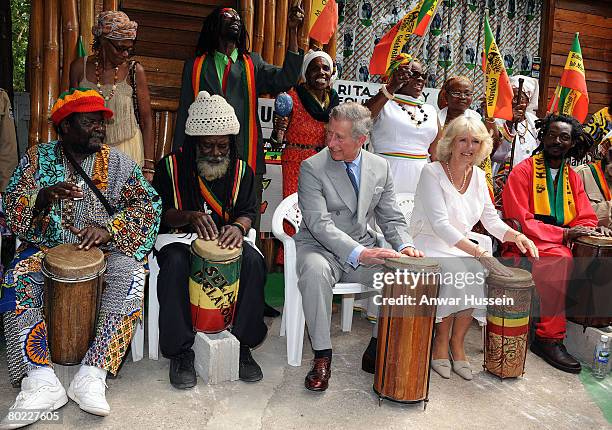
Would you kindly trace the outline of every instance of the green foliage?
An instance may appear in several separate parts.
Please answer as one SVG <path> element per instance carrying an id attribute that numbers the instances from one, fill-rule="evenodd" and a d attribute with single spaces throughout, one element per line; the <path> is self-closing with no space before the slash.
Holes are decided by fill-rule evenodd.
<path id="1" fill-rule="evenodd" d="M 12 32 L 13 68 L 13 79 L 14 91 L 25 91 L 25 71 L 27 54 L 30 11 L 30 0 L 11 0 L 12 28 Z"/>

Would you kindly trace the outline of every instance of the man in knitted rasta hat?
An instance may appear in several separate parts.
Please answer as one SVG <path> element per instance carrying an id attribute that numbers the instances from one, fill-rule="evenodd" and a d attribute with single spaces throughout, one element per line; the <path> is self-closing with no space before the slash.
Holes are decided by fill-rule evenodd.
<path id="1" fill-rule="evenodd" d="M 114 113 L 104 106 L 104 100 L 96 90 L 76 88 L 62 94 L 51 110 L 51 118 L 58 133 L 59 140 L 30 147 L 11 178 L 4 195 L 8 225 L 23 243 L 5 276 L 0 293 L 0 311 L 3 315 L 6 338 L 9 373 L 14 386 L 21 382 L 21 392 L 12 408 L 18 410 L 46 411 L 61 408 L 71 397 L 83 410 L 103 417 L 111 412 L 105 397 L 105 379 L 108 372 L 116 374 L 131 340 L 133 330 L 141 315 L 145 275 L 142 260 L 149 253 L 157 234 L 161 209 L 160 197 L 144 178 L 139 167 L 124 154 L 103 144 L 107 121 Z M 96 246 L 104 251 L 106 258 L 105 288 L 101 300 L 96 334 L 67 393 L 55 374 L 52 366 L 42 299 L 44 287 L 41 263 L 49 249 L 65 243 L 73 243 L 86 250 Z M 30 424 L 41 415 L 32 413 L 27 420 L 14 421 L 17 416 L 9 414 L 1 424 L 0 428 L 16 428 Z"/>
<path id="2" fill-rule="evenodd" d="M 240 342 L 240 359 L 239 376 L 242 381 L 255 382 L 263 378 L 262 370 L 252 357 L 250 350 L 264 340 L 267 330 L 264 320 L 264 288 L 266 277 L 266 268 L 263 258 L 253 246 L 243 241 L 257 214 L 254 173 L 246 163 L 238 158 L 235 145 L 240 125 L 232 107 L 223 97 L 202 91 L 191 105 L 185 127 L 186 139 L 182 148 L 161 160 L 158 165 L 153 183 L 162 198 L 163 210 L 161 231 L 197 233 L 201 239 L 216 240 L 222 248 L 242 247 L 240 282 L 232 332 Z M 190 388 L 196 385 L 193 345 L 195 336 L 192 325 L 189 296 L 190 250 L 186 244 L 174 243 L 162 247 L 157 258 L 161 269 L 158 278 L 160 345 L 162 354 L 170 359 L 170 383 L 177 388 Z"/>

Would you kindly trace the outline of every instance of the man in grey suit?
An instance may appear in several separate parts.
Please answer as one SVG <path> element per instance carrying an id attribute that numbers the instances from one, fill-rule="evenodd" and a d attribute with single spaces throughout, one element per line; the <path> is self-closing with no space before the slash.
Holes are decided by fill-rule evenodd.
<path id="1" fill-rule="evenodd" d="M 404 217 L 396 203 L 390 169 L 385 159 L 361 149 L 368 139 L 372 124 L 369 110 L 357 103 L 349 102 L 332 109 L 326 135 L 327 148 L 302 163 L 298 186 L 298 199 L 303 218 L 299 232 L 294 236 L 297 248 L 298 286 L 301 292 L 306 322 L 315 356 L 312 369 L 305 378 L 305 388 L 315 391 L 326 391 L 331 373 L 332 349 L 330 335 L 332 292 L 333 285 L 338 282 L 359 282 L 371 286 L 373 274 L 380 269 L 384 259 L 405 255 L 420 257 L 423 253 L 414 249 Z M 385 238 L 397 251 L 375 247 L 376 235 L 366 224 L 373 216 Z M 362 368 L 373 374 L 376 351 L 375 331 L 363 358 Z"/>

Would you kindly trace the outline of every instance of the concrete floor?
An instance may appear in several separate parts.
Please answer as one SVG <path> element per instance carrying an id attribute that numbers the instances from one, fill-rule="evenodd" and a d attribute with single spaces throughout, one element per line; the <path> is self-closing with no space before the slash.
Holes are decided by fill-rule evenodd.
<path id="1" fill-rule="evenodd" d="M 172 388 L 168 381 L 168 360 L 127 362 L 116 379 L 108 381 L 107 399 L 112 409 L 110 417 L 96 417 L 83 412 L 71 401 L 60 410 L 64 428 L 108 428 L 137 429 L 169 428 L 248 429 L 449 429 L 463 428 L 478 429 L 596 429 L 611 428 L 576 376 L 557 371 L 532 354 L 527 355 L 526 377 L 502 382 L 481 370 L 480 333 L 476 326 L 469 331 L 466 349 L 475 370 L 474 380 L 468 383 L 455 374 L 447 381 L 432 372 L 428 407 L 424 412 L 420 406 L 401 405 L 386 401 L 379 408 L 377 396 L 372 390 L 373 377 L 360 370 L 361 356 L 371 333 L 371 324 L 355 315 L 352 333 L 341 333 L 339 326 L 339 313 L 333 317 L 332 338 L 334 349 L 330 387 L 325 393 L 312 393 L 304 389 L 303 382 L 310 362 L 309 343 L 305 344 L 303 365 L 298 368 L 286 365 L 285 339 L 278 336 L 280 319 L 270 320 L 270 332 L 267 341 L 253 354 L 264 370 L 264 381 L 249 385 L 240 381 L 207 387 L 199 379 L 199 385 L 192 390 L 182 391 Z M 19 392 L 9 385 L 4 351 L 0 355 L 0 413 L 4 414 Z M 75 369 L 59 370 L 60 379 L 68 382 Z M 58 429 L 57 425 L 38 423 L 32 429 Z"/>

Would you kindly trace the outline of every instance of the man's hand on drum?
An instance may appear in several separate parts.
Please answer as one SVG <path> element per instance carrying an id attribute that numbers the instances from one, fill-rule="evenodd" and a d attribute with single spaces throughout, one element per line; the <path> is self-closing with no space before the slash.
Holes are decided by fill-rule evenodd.
<path id="1" fill-rule="evenodd" d="M 243 236 L 242 232 L 239 227 L 229 224 L 231 225 L 224 225 L 221 229 L 221 233 L 219 238 L 218 243 L 221 248 L 227 248 L 232 249 L 241 247 L 243 242 Z"/>
<path id="2" fill-rule="evenodd" d="M 424 252 L 417 249 L 411 246 L 408 246 L 400 251 L 400 253 L 410 257 L 415 257 L 420 258 L 424 257 Z"/>
<path id="3" fill-rule="evenodd" d="M 604 226 L 600 226 L 596 228 L 595 231 L 601 235 L 607 237 L 612 237 L 612 229 L 609 228 Z"/>
<path id="4" fill-rule="evenodd" d="M 209 240 L 213 240 L 217 238 L 219 234 L 217 227 L 214 222 L 211 216 L 203 212 L 195 211 L 189 211 L 188 214 L 189 223 L 197 234 L 200 239 Z"/>
<path id="5" fill-rule="evenodd" d="M 398 258 L 402 257 L 402 254 L 391 249 L 383 248 L 365 248 L 359 255 L 358 259 L 360 264 L 367 265 L 372 265 L 383 264 L 385 259 L 390 258 Z"/>
<path id="6" fill-rule="evenodd" d="M 596 234 L 596 230 L 590 227 L 578 225 L 570 228 L 566 230 L 566 235 L 567 241 L 573 241 L 578 238 L 582 236 L 595 235 L 601 235 L 597 233 Z"/>
<path id="7" fill-rule="evenodd" d="M 79 199 L 83 198 L 83 192 L 81 188 L 75 184 L 67 182 L 61 182 L 51 186 L 43 188 L 39 191 L 35 204 L 36 209 L 41 210 L 47 207 L 51 203 L 57 200 L 74 199 Z"/>
<path id="8" fill-rule="evenodd" d="M 108 243 L 112 238 L 110 234 L 107 230 L 103 228 L 90 226 L 82 229 L 79 229 L 73 226 L 68 226 L 69 230 L 77 236 L 81 241 L 77 248 L 88 250 L 93 246 L 98 246 L 103 245 Z"/>

